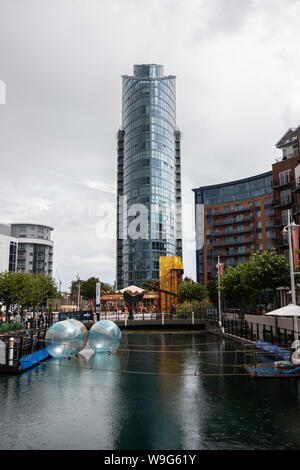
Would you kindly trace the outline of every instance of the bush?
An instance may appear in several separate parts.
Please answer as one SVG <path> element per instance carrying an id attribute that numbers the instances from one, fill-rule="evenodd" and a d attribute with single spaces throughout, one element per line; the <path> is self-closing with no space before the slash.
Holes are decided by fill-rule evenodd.
<path id="1" fill-rule="evenodd" d="M 2 324 L 1 328 L 0 329 L 0 333 L 5 333 L 9 331 L 13 331 L 21 329 L 23 329 L 23 325 L 22 324 L 18 322 L 15 322 L 11 325 L 10 323 L 6 323 Z"/>
<path id="2" fill-rule="evenodd" d="M 13 330 L 17 330 L 22 329 L 24 328 L 22 324 L 18 322 L 14 322 L 11 328 Z"/>
<path id="3" fill-rule="evenodd" d="M 186 314 L 186 313 L 191 314 L 192 312 L 196 313 L 194 314 L 205 313 L 207 308 L 213 306 L 213 305 L 209 300 L 205 299 L 206 300 L 199 301 L 195 300 L 189 301 L 185 301 L 177 306 L 177 310 L 178 312 Z"/>
<path id="4" fill-rule="evenodd" d="M 10 330 L 11 329 L 11 325 L 9 323 L 6 323 L 2 324 L 2 325 L 0 329 L 0 333 L 4 333 Z"/>

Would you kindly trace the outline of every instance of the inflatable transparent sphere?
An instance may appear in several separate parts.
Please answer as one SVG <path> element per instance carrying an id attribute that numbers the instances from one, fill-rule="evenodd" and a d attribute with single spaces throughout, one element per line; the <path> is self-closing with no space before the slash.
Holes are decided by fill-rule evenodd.
<path id="1" fill-rule="evenodd" d="M 48 330 L 45 337 L 47 350 L 50 355 L 55 358 L 69 357 L 78 353 L 86 346 L 88 338 L 88 333 L 84 324 L 77 320 L 73 319 L 61 321 L 51 326 Z"/>
<path id="2" fill-rule="evenodd" d="M 91 347 L 93 349 L 100 352 L 113 352 L 117 350 L 120 344 L 121 340 L 121 331 L 119 327 L 113 321 L 107 320 L 100 320 L 93 325 L 89 331 L 88 340 L 89 338 L 89 344 Z"/>
<path id="3" fill-rule="evenodd" d="M 96 370 L 113 371 L 120 371 L 121 369 L 121 364 L 120 360 L 116 354 L 111 354 L 108 352 L 99 351 L 95 351 L 93 355 L 90 358 L 88 364 L 89 368 Z"/>

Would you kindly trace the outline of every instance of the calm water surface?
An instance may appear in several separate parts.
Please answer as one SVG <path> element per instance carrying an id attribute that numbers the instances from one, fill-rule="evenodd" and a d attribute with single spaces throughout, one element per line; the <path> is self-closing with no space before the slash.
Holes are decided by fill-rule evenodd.
<path id="1" fill-rule="evenodd" d="M 64 449 L 147 450 L 258 449 L 300 449 L 300 381 L 295 380 L 253 379 L 241 368 L 234 369 L 235 355 L 234 350 L 240 348 L 240 344 L 205 334 L 159 334 L 136 333 L 124 335 L 120 349 L 115 355 L 102 355 L 92 356 L 90 350 L 86 350 L 75 362 L 65 361 L 59 366 L 54 358 L 18 376 L 0 377 L 0 391 L 1 401 L 0 414 L 1 430 L 0 449 Z M 239 352 L 238 363 L 243 361 Z"/>

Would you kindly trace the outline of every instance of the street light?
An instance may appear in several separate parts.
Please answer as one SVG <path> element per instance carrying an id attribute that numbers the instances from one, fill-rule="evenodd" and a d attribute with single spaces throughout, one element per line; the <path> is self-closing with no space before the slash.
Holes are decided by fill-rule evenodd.
<path id="1" fill-rule="evenodd" d="M 77 299 L 78 311 L 80 308 L 80 278 L 78 273 L 77 276 L 77 284 L 78 282 L 77 286 L 78 288 L 77 295 Z"/>
<path id="2" fill-rule="evenodd" d="M 220 263 L 220 256 L 218 256 L 218 262 L 216 266 L 217 267 L 218 277 L 218 319 L 220 327 L 222 328 L 221 313 L 221 298 L 220 281 L 220 269 L 222 265 L 222 263 Z"/>
<path id="3" fill-rule="evenodd" d="M 295 279 L 295 274 L 300 274 L 300 273 L 295 273 L 294 270 L 293 249 L 292 244 L 292 239 L 291 230 L 295 230 L 295 229 L 300 226 L 295 223 L 295 222 L 291 220 L 290 210 L 288 210 L 288 222 L 287 226 L 284 227 L 282 231 L 283 234 L 288 234 L 289 257 L 290 273 L 291 286 L 292 302 L 295 306 L 296 304 L 296 300 Z M 298 340 L 298 332 L 297 317 L 294 317 L 294 325 L 295 339 Z"/>

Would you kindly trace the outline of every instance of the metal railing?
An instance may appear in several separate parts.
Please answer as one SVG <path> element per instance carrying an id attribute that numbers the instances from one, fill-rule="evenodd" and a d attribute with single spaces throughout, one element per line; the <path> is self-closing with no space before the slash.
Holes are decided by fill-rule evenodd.
<path id="1" fill-rule="evenodd" d="M 261 340 L 269 343 L 275 345 L 287 347 L 290 347 L 295 339 L 295 334 L 294 330 L 257 323 L 239 319 L 229 319 L 223 316 L 222 319 L 222 324 L 225 333 L 252 341 Z"/>
<path id="2" fill-rule="evenodd" d="M 33 329 L 27 332 L 18 334 L 13 333 L 5 335 L 0 336 L 0 340 L 5 344 L 5 363 L 2 363 L 1 366 L 17 367 L 20 359 L 40 350 L 45 348 L 45 341 L 46 333 L 48 328 L 44 327 L 46 328 Z"/>

